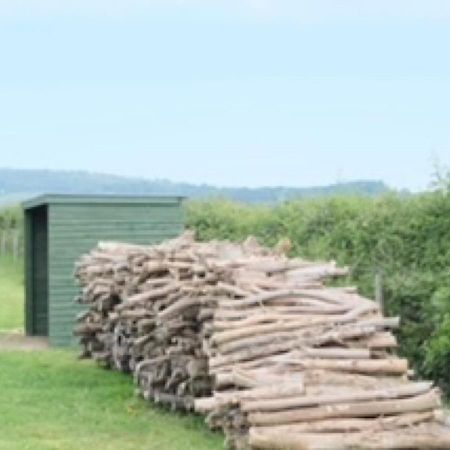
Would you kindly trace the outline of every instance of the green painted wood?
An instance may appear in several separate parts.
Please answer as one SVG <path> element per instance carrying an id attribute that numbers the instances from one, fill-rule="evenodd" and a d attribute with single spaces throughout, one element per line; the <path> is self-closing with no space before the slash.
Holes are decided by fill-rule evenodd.
<path id="1" fill-rule="evenodd" d="M 45 305 L 48 305 L 48 334 L 51 344 L 57 346 L 67 346 L 77 344 L 72 334 L 76 315 L 86 307 L 73 301 L 80 291 L 73 277 L 74 265 L 81 255 L 89 251 L 100 241 L 120 241 L 139 244 L 152 244 L 178 235 L 182 232 L 185 220 L 181 197 L 150 197 L 56 196 L 52 195 L 39 197 L 24 204 L 26 218 L 25 222 L 26 250 L 26 282 L 27 288 L 26 315 L 27 333 L 31 334 L 35 332 L 35 323 L 42 323 L 42 311 L 37 311 L 37 305 L 43 306 L 40 299 L 45 298 Z M 37 212 L 42 208 L 46 210 L 48 227 L 39 228 L 38 224 L 42 219 Z M 36 278 L 41 281 L 38 289 L 34 288 Z M 46 235 L 41 234 L 46 228 Z"/>
<path id="2" fill-rule="evenodd" d="M 49 299 L 49 336 L 51 344 L 59 346 L 75 345 L 76 339 L 71 335 L 76 315 L 86 307 L 82 305 L 76 305 L 73 300 L 80 291 L 73 279 L 74 264 L 82 255 L 90 250 L 100 241 L 111 240 L 142 244 L 152 244 L 177 235 L 183 230 L 184 216 L 180 202 L 164 204 L 129 203 L 82 205 L 78 203 L 54 203 L 49 206 L 49 234 L 50 238 L 49 251 L 50 294 Z"/>

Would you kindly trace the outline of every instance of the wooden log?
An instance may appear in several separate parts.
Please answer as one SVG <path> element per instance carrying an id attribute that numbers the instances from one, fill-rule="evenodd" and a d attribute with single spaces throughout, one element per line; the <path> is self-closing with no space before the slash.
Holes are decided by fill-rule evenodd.
<path id="1" fill-rule="evenodd" d="M 284 425 L 260 427 L 253 427 L 253 430 L 258 433 L 277 435 L 305 433 L 347 433 L 368 430 L 379 431 L 409 427 L 421 423 L 439 420 L 440 413 L 436 410 L 422 413 L 407 413 L 393 416 L 364 419 L 355 418 L 345 419 L 335 419 L 296 423 L 288 425 Z"/>
<path id="2" fill-rule="evenodd" d="M 319 325 L 340 324 L 345 324 L 353 321 L 359 316 L 373 311 L 373 305 L 368 304 L 354 309 L 347 313 L 341 316 L 332 317 L 312 317 L 308 316 L 290 321 L 282 321 L 269 324 L 246 325 L 240 328 L 219 332 L 213 336 L 213 341 L 218 344 L 222 344 L 231 341 L 251 336 L 287 331 L 296 330 L 303 328 L 315 327 Z M 398 326 L 398 318 L 389 319 L 379 318 L 368 320 L 360 323 L 361 326 L 373 326 L 378 328 L 382 327 L 391 328 Z"/>
<path id="3" fill-rule="evenodd" d="M 370 375 L 364 374 L 356 374 L 345 372 L 340 372 L 325 370 L 306 370 L 302 372 L 307 390 L 307 395 L 322 395 L 322 391 L 325 393 L 336 392 L 345 389 L 356 389 L 373 390 L 386 388 L 387 389 L 394 388 L 408 381 L 404 376 L 400 377 L 396 375 L 382 375 L 374 374 Z"/>
<path id="4" fill-rule="evenodd" d="M 248 361 L 262 357 L 290 351 L 293 347 L 302 346 L 323 345 L 327 343 L 336 342 L 340 343 L 346 340 L 359 338 L 372 335 L 378 330 L 374 327 L 369 326 L 363 327 L 356 326 L 349 328 L 342 328 L 342 329 L 308 337 L 301 336 L 293 341 L 277 343 L 265 346 L 252 348 L 243 349 L 235 354 L 214 357 L 210 359 L 210 367 L 213 372 L 219 367 L 223 367 L 241 362 Z"/>
<path id="5" fill-rule="evenodd" d="M 302 357 L 309 358 L 317 358 L 334 359 L 338 358 L 349 359 L 366 359 L 371 358 L 373 352 L 368 348 L 345 348 L 339 347 L 317 348 L 309 347 L 307 341 L 303 346 L 299 342 L 304 333 L 296 333 L 284 332 L 263 336 L 259 336 L 231 342 L 218 346 L 221 355 L 223 356 L 247 349 L 265 345 L 284 344 L 286 348 L 299 348 L 294 352 L 284 353 L 279 359 L 291 357 L 298 358 Z"/>
<path id="6" fill-rule="evenodd" d="M 295 395 L 302 395 L 305 391 L 305 387 L 301 381 L 295 381 L 295 378 L 291 379 L 279 379 L 280 384 L 276 385 L 272 384 L 241 391 L 238 391 L 233 394 L 237 400 L 237 402 L 247 401 L 259 399 L 264 400 L 279 398 L 291 397 Z M 229 393 L 217 393 L 216 395 L 219 400 L 223 398 L 229 398 Z"/>
<path id="7" fill-rule="evenodd" d="M 222 356 L 261 347 L 269 345 L 273 346 L 279 343 L 284 349 L 289 350 L 298 347 L 303 337 L 312 334 L 306 329 L 297 330 L 297 329 L 293 331 L 281 331 L 260 335 L 258 334 L 243 338 L 215 345 L 219 352 Z"/>
<path id="8" fill-rule="evenodd" d="M 296 353 L 299 357 L 321 359 L 370 359 L 372 355 L 371 349 L 354 349 L 350 348 L 330 347 L 327 348 L 303 348 L 294 352 L 293 355 L 294 357 Z"/>
<path id="9" fill-rule="evenodd" d="M 322 450 L 326 449 L 341 450 L 353 450 L 357 448 L 364 448 L 373 450 L 410 449 L 437 449 L 441 450 L 450 448 L 450 433 L 445 428 L 432 427 L 428 430 L 420 425 L 406 430 L 385 431 L 356 433 L 335 433 L 323 434 L 289 433 L 278 435 L 267 432 L 262 433 L 256 429 L 250 429 L 249 442 L 252 448 L 275 450 Z"/>
<path id="10" fill-rule="evenodd" d="M 290 331 L 314 327 L 321 325 L 333 323 L 333 319 L 329 318 L 321 318 L 317 319 L 306 317 L 305 318 L 299 319 L 289 322 L 285 322 L 270 324 L 264 324 L 251 326 L 215 333 L 212 340 L 218 345 L 252 336 L 258 336 L 260 337 L 265 334 L 278 333 L 284 331 Z"/>
<path id="11" fill-rule="evenodd" d="M 221 302 L 221 308 L 230 308 L 234 309 L 257 305 L 262 305 L 277 299 L 288 298 L 293 298 L 297 297 L 302 298 L 309 298 L 316 299 L 335 304 L 339 304 L 346 303 L 329 295 L 320 290 L 316 291 L 312 290 L 283 289 L 278 291 L 260 294 L 243 300 L 237 300 Z"/>
<path id="12" fill-rule="evenodd" d="M 355 403 L 367 401 L 394 399 L 416 396 L 429 392 L 432 387 L 432 383 L 423 382 L 421 383 L 409 383 L 395 388 L 370 391 L 359 391 L 355 388 L 355 392 L 343 395 L 338 392 L 334 395 L 316 396 L 300 396 L 288 398 L 282 398 L 266 400 L 248 401 L 242 402 L 241 408 L 244 412 L 267 411 L 275 411 L 305 407 L 350 403 Z"/>
<path id="13" fill-rule="evenodd" d="M 266 334 L 247 337 L 217 345 L 220 352 L 223 355 L 250 349 L 256 347 L 279 344 L 283 347 L 280 351 L 301 347 L 318 346 L 328 343 L 338 343 L 341 345 L 346 340 L 352 340 L 360 338 L 364 339 L 369 337 L 377 331 L 375 327 L 366 327 L 367 333 L 355 333 L 359 328 L 350 326 L 346 328 L 335 326 L 333 331 L 328 331 L 326 326 L 322 331 L 318 329 L 313 332 L 306 328 L 298 330 L 277 332 Z M 365 344 L 366 341 L 355 341 L 347 342 L 349 346 L 363 347 L 376 349 L 383 348 L 388 348 L 397 343 L 394 336 L 390 335 L 389 337 L 383 337 L 383 340 L 374 341 L 373 344 Z"/>
<path id="14" fill-rule="evenodd" d="M 215 386 L 218 390 L 219 389 L 236 385 L 235 384 L 234 379 L 234 375 L 232 371 L 228 372 L 222 373 L 217 373 L 215 376 Z"/>
<path id="15" fill-rule="evenodd" d="M 383 317 L 377 317 L 379 318 L 375 318 L 366 320 L 361 320 L 358 325 L 365 326 L 373 326 L 377 328 L 378 329 L 395 329 L 399 327 L 400 325 L 400 318 L 398 317 L 385 318 Z"/>
<path id="16" fill-rule="evenodd" d="M 229 283 L 222 282 L 218 282 L 217 285 L 217 291 L 220 293 L 231 294 L 232 296 L 244 298 L 251 294 L 251 292 L 247 290 L 245 290 L 237 286 L 229 284 Z"/>
<path id="17" fill-rule="evenodd" d="M 272 386 L 256 388 L 240 391 L 235 391 L 220 393 L 216 393 L 214 397 L 206 398 L 196 399 L 195 404 L 195 410 L 200 413 L 204 414 L 216 409 L 224 408 L 226 406 L 236 406 L 245 400 L 268 399 L 290 397 L 294 395 L 300 395 L 305 392 L 305 388 L 302 383 L 293 383 L 289 381 L 280 386 Z"/>
<path id="18" fill-rule="evenodd" d="M 302 369 L 321 369 L 354 373 L 373 374 L 381 374 L 400 375 L 405 374 L 408 370 L 408 361 L 405 359 L 394 358 L 390 359 L 364 360 L 345 360 L 323 359 L 291 359 L 288 361 L 289 365 Z"/>
<path id="19" fill-rule="evenodd" d="M 79 336 L 85 335 L 88 334 L 94 334 L 103 330 L 103 325 L 100 323 L 84 323 L 86 324 L 82 324 L 76 325 L 76 326 L 74 330 L 74 335 Z"/>
<path id="20" fill-rule="evenodd" d="M 163 311 L 158 313 L 158 319 L 162 321 L 166 321 L 176 317 L 180 315 L 184 310 L 201 305 L 201 299 L 197 297 L 192 298 L 185 298 L 176 302 Z"/>
<path id="21" fill-rule="evenodd" d="M 388 332 L 381 332 L 367 338 L 365 342 L 362 342 L 362 344 L 373 350 L 377 349 L 392 348 L 397 348 L 398 344 L 396 337 L 392 333 Z"/>
<path id="22" fill-rule="evenodd" d="M 432 391 L 428 393 L 411 398 L 403 399 L 376 401 L 361 403 L 346 403 L 335 405 L 328 405 L 315 408 L 297 409 L 299 410 L 264 413 L 252 413 L 248 415 L 248 420 L 251 425 L 277 425 L 335 418 L 375 417 L 383 415 L 389 415 L 413 412 L 422 412 L 436 409 L 441 406 L 440 397 L 436 391 Z"/>
<path id="23" fill-rule="evenodd" d="M 154 315 L 152 311 L 142 308 L 138 308 L 140 309 L 133 309 L 123 310 L 119 313 L 119 317 L 125 319 L 141 319 L 145 317 L 150 317 Z"/>
<path id="24" fill-rule="evenodd" d="M 145 280 L 142 286 L 142 290 L 144 291 L 148 291 L 150 289 L 166 286 L 167 285 L 174 281 L 174 278 L 170 276 L 165 276 L 167 277 L 161 277 L 149 279 Z"/>
<path id="25" fill-rule="evenodd" d="M 138 305 L 147 301 L 161 297 L 164 297 L 176 291 L 180 288 L 178 283 L 173 283 L 168 285 L 161 288 L 155 289 L 151 289 L 147 291 L 137 294 L 128 298 L 121 304 L 116 307 L 117 310 L 120 311 L 130 306 Z"/>
<path id="26" fill-rule="evenodd" d="M 290 316 L 291 314 L 334 315 L 343 314 L 352 309 L 351 306 L 337 306 L 325 304 L 313 304 L 309 301 L 304 303 L 306 305 L 292 306 L 272 306 L 269 308 L 259 308 L 257 314 L 254 308 L 248 309 L 221 309 L 219 306 L 214 312 L 214 317 L 218 320 L 226 321 L 227 320 L 245 320 L 256 315 L 256 317 L 271 314 L 275 314 L 281 316 Z"/>
<path id="27" fill-rule="evenodd" d="M 299 315 L 295 315 L 289 314 L 290 315 L 271 314 L 265 313 L 267 314 L 262 314 L 254 315 L 242 320 L 236 321 L 221 321 L 215 320 L 213 323 L 215 331 L 219 332 L 231 330 L 242 329 L 246 327 L 263 324 L 278 323 L 284 323 L 295 322 L 299 321 Z M 329 316 L 321 315 L 308 315 L 308 317 L 313 317 L 314 320 L 325 319 L 329 319 Z"/>

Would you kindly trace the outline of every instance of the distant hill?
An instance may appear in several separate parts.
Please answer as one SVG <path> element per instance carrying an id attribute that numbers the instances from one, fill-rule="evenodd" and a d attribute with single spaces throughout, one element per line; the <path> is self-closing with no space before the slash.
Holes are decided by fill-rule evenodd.
<path id="1" fill-rule="evenodd" d="M 366 180 L 341 183 L 320 187 L 271 187 L 249 188 L 243 187 L 225 188 L 204 184 L 177 183 L 166 180 L 152 180 L 122 177 L 113 175 L 74 171 L 21 170 L 13 169 L 0 169 L 0 204 L 14 203 L 34 195 L 45 193 L 87 194 L 157 195 L 181 195 L 196 199 L 215 198 L 225 198 L 248 203 L 275 203 L 295 198 L 308 198 L 350 194 L 359 195 L 375 196 L 388 191 L 388 186 L 380 181 Z"/>

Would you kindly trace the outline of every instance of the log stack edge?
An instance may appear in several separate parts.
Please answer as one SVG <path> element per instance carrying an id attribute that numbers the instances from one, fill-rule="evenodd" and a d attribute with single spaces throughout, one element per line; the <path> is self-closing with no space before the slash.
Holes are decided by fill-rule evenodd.
<path id="1" fill-rule="evenodd" d="M 399 318 L 384 318 L 376 303 L 359 295 L 353 287 L 328 287 L 325 282 L 348 273 L 333 263 L 313 262 L 285 257 L 286 244 L 274 249 L 263 248 L 251 237 L 241 244 L 225 242 L 196 242 L 192 234 L 188 232 L 178 238 L 153 246 L 139 246 L 116 243 L 101 243 L 77 263 L 76 275 L 82 290 L 78 301 L 88 308 L 79 316 L 75 332 L 82 346 L 82 356 L 92 358 L 107 367 L 132 373 L 136 381 L 138 393 L 146 399 L 181 410 L 203 413 L 210 427 L 224 431 L 229 448 L 306 450 L 331 449 L 450 449 L 450 429 L 439 391 L 430 382 L 416 381 L 407 361 L 395 355 L 396 339 L 392 331 L 399 326 Z"/>

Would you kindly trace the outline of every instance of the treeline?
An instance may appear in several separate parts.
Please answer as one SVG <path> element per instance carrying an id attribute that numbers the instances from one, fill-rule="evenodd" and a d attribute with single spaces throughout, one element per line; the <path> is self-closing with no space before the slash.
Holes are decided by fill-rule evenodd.
<path id="1" fill-rule="evenodd" d="M 72 194 L 103 194 L 126 195 L 177 195 L 195 199 L 227 198 L 246 203 L 274 203 L 300 197 L 305 198 L 339 195 L 358 194 L 372 196 L 389 191 L 388 186 L 381 181 L 365 180 L 338 183 L 327 186 L 298 188 L 294 187 L 269 187 L 251 188 L 241 187 L 229 188 L 203 184 L 181 183 L 157 179 L 153 180 L 122 177 L 113 175 L 71 171 L 25 170 L 0 168 L 0 203 L 9 201 L 19 201 L 30 197 L 37 193 L 50 192 Z"/>
<path id="2" fill-rule="evenodd" d="M 247 206 L 230 202 L 194 202 L 188 205 L 188 226 L 196 231 L 201 240 L 216 239 L 242 240 L 249 234 L 257 236 L 264 244 L 274 245 L 282 239 L 290 239 L 292 246 L 291 255 L 309 258 L 333 259 L 351 268 L 350 283 L 357 285 L 364 295 L 373 297 L 375 273 L 382 274 L 386 314 L 402 316 L 402 327 L 398 334 L 400 345 L 400 353 L 408 357 L 419 375 L 436 380 L 450 394 L 450 278 L 450 196 L 444 188 L 435 192 L 405 197 L 392 194 L 376 198 L 354 197 L 293 201 L 275 207 Z"/>
<path id="3" fill-rule="evenodd" d="M 8 208 L 0 209 L 0 256 L 10 256 L 17 260 L 23 253 L 23 214 L 21 208 L 17 207 L 12 207 Z"/>
<path id="4" fill-rule="evenodd" d="M 0 209 L 0 229 L 5 229 L 18 228 L 22 227 L 23 217 L 22 211 L 20 207 L 9 207 Z"/>

